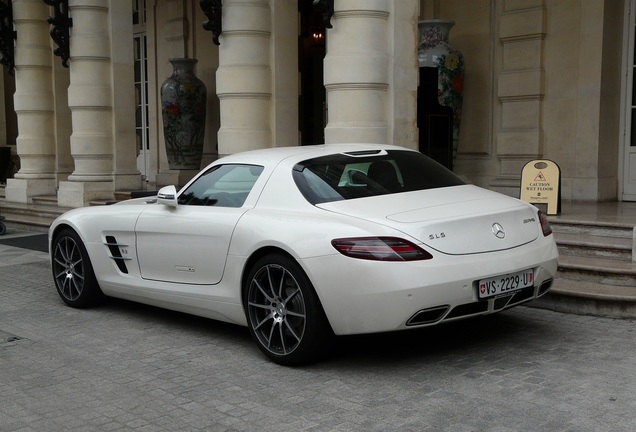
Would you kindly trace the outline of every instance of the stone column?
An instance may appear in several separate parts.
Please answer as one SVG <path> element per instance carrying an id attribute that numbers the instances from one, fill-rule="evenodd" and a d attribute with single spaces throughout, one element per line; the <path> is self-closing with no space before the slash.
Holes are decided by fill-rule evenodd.
<path id="1" fill-rule="evenodd" d="M 217 94 L 220 100 L 220 110 L 221 126 L 218 134 L 219 154 L 224 155 L 252 149 L 272 147 L 271 110 L 271 99 L 272 93 L 270 57 L 271 12 L 268 0 L 224 0 L 223 5 L 223 32 L 220 39 L 219 56 L 219 67 L 217 71 Z"/>
<path id="2" fill-rule="evenodd" d="M 114 185 L 116 191 L 125 190 L 139 190 L 141 186 L 141 174 L 137 168 L 137 146 L 135 128 L 135 103 L 133 29 L 130 1 L 111 0 L 109 10 L 110 17 L 109 24 L 109 33 L 111 37 L 111 66 L 109 70 L 111 75 L 113 113 L 112 111 L 113 149 L 114 155 L 113 159 Z"/>
<path id="3" fill-rule="evenodd" d="M 68 102 L 68 89 L 70 85 L 70 73 L 69 69 L 63 66 L 61 61 L 58 57 L 54 57 L 53 64 L 53 83 L 55 119 L 56 163 L 56 180 L 58 184 L 68 179 L 69 175 L 73 172 L 74 166 L 73 158 L 71 154 L 70 143 L 70 137 L 72 133 L 72 126 L 71 113 Z"/>
<path id="4" fill-rule="evenodd" d="M 272 138 L 273 146 L 293 146 L 298 145 L 300 136 L 298 115 L 299 111 L 299 77 L 298 38 L 299 20 L 297 2 L 288 0 L 271 0 L 272 19 L 271 52 L 270 50 L 272 77 L 272 103 L 271 107 L 272 117 Z"/>
<path id="5" fill-rule="evenodd" d="M 111 79 L 111 43 L 109 31 L 109 0 L 69 0 L 69 6 L 73 21 L 70 42 L 70 84 L 68 96 L 72 117 L 71 153 L 74 159 L 75 169 L 66 182 L 61 182 L 58 194 L 58 203 L 63 206 L 76 207 L 85 206 L 92 200 L 112 199 L 114 190 L 113 174 L 114 170 L 113 157 L 113 103 L 112 99 L 113 91 Z"/>
<path id="6" fill-rule="evenodd" d="M 498 79 L 498 97 L 501 104 L 501 127 L 496 136 L 497 150 L 500 161 L 500 173 L 490 185 L 503 192 L 512 195 L 518 194 L 521 171 L 526 162 L 542 157 L 543 151 L 543 125 L 541 113 L 544 93 L 543 43 L 546 33 L 547 14 L 543 0 L 527 0 L 522 5 L 512 1 L 504 1 L 500 17 L 500 41 L 502 45 L 502 69 Z"/>
<path id="7" fill-rule="evenodd" d="M 333 28 L 328 30 L 327 39 L 328 48 L 324 64 L 324 81 L 327 93 L 328 121 L 325 131 L 325 143 L 354 142 L 387 143 L 389 138 L 388 104 L 389 70 L 391 62 L 388 53 L 388 48 L 390 0 L 337 0 L 335 4 L 335 13 L 332 19 Z"/>
<path id="8" fill-rule="evenodd" d="M 49 15 L 49 8 L 40 0 L 13 0 L 14 23 L 17 34 L 15 49 L 15 69 L 16 89 L 14 101 L 18 122 L 17 153 L 20 157 L 21 168 L 14 178 L 7 181 L 6 196 L 7 201 L 30 203 L 33 196 L 46 195 L 54 195 L 56 186 L 55 171 L 54 107 L 52 85 L 52 56 L 50 47 L 49 24 L 45 21 Z"/>
<path id="9" fill-rule="evenodd" d="M 419 147 L 417 121 L 417 96 L 419 72 L 418 57 L 419 34 L 417 24 L 419 17 L 419 1 L 391 1 L 391 10 L 389 18 L 389 51 L 392 59 L 389 63 L 388 116 L 389 122 L 389 143 L 417 150 Z"/>

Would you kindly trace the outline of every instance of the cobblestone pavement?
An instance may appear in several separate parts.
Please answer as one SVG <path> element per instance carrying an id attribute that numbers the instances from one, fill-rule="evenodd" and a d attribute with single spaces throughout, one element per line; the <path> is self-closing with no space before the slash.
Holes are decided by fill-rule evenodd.
<path id="1" fill-rule="evenodd" d="M 636 322 L 564 314 L 524 307 L 478 319 L 404 333 L 342 338 L 335 342 L 334 352 L 318 364 L 302 368 L 284 368 L 266 361 L 243 328 L 118 300 L 85 311 L 66 307 L 55 293 L 45 255 L 22 252 L 29 257 L 19 260 L 20 250 L 5 247 L 0 252 L 0 324 L 0 431 L 357 431 L 636 431 Z"/>

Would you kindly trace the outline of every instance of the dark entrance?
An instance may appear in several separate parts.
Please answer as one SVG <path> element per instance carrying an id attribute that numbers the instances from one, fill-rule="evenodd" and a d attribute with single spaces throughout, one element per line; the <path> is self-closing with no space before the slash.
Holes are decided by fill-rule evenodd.
<path id="1" fill-rule="evenodd" d="M 14 174 L 19 170 L 19 159 L 16 153 L 15 149 L 18 132 L 17 117 L 15 110 L 13 97 L 4 97 L 5 119 L 5 130 L 0 132 L 5 134 L 7 147 L 0 147 L 0 183 L 5 184 L 8 178 L 13 178 Z M 4 73 L 4 95 L 13 95 L 15 92 L 15 77 L 7 72 L 6 68 L 0 67 L 0 74 Z M 14 150 L 14 155 L 12 156 L 11 148 Z"/>
<path id="2" fill-rule="evenodd" d="M 298 0 L 301 24 L 301 30 L 299 38 L 299 61 L 300 83 L 299 110 L 299 127 L 301 134 L 301 145 L 324 144 L 324 129 L 327 121 L 326 94 L 323 77 L 323 63 L 326 52 L 326 30 L 321 14 L 313 10 L 312 1 Z"/>
<path id="3" fill-rule="evenodd" d="M 438 97 L 438 69 L 433 67 L 419 67 L 420 81 L 418 90 L 417 115 L 417 123 L 419 130 L 419 151 L 427 155 L 447 168 L 452 169 L 453 110 L 449 107 L 440 105 Z"/>

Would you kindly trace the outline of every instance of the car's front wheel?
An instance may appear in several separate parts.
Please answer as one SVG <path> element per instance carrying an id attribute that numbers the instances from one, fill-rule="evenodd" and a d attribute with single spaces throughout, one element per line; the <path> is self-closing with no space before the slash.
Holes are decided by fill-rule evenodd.
<path id="1" fill-rule="evenodd" d="M 259 259 L 248 274 L 244 291 L 244 302 L 249 330 L 261 351 L 269 358 L 279 364 L 291 366 L 309 362 L 317 358 L 331 334 L 331 330 L 316 294 L 308 278 L 300 266 L 292 259 L 276 253 Z"/>
<path id="2" fill-rule="evenodd" d="M 93 270 L 88 254 L 84 245 L 77 233 L 71 229 L 67 228 L 59 232 L 55 237 L 52 244 L 52 272 L 58 293 L 64 302 L 73 307 L 80 308 L 90 306 L 102 299 L 103 295 L 100 289 Z"/>

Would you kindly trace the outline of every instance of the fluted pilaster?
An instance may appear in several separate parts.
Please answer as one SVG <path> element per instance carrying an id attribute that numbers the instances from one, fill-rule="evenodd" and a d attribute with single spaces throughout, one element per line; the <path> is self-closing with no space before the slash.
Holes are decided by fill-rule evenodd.
<path id="1" fill-rule="evenodd" d="M 498 78 L 498 97 L 501 104 L 502 119 L 501 128 L 497 134 L 497 150 L 501 163 L 499 176 L 490 184 L 505 192 L 509 190 L 512 195 L 518 190 L 521 170 L 528 160 L 540 158 L 543 153 L 543 131 L 542 110 L 545 82 L 545 73 L 543 69 L 543 41 L 546 34 L 547 18 L 544 0 L 529 0 L 522 5 L 509 1 L 504 1 L 500 16 L 500 41 L 502 45 L 502 70 Z"/>

